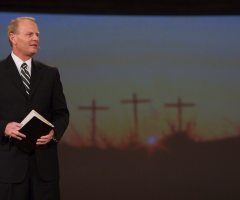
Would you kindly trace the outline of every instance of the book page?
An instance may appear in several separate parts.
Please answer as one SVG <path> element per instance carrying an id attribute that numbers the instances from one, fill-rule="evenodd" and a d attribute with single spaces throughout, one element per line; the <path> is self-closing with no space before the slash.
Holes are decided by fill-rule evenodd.
<path id="1" fill-rule="evenodd" d="M 37 112 L 34 110 L 32 110 L 22 121 L 21 123 L 23 126 L 27 123 L 34 117 L 36 117 L 40 120 L 52 127 L 54 127 L 54 125 L 50 123 L 50 122 Z"/>

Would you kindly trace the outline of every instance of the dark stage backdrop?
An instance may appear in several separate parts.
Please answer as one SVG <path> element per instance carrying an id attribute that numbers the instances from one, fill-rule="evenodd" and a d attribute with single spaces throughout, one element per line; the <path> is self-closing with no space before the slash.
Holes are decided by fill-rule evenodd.
<path id="1" fill-rule="evenodd" d="M 9 55 L 10 49 L 6 34 L 6 28 L 9 21 L 18 16 L 34 16 L 39 23 L 41 48 L 35 58 L 59 68 L 71 115 L 71 122 L 59 148 L 60 155 L 62 200 L 82 199 L 87 200 L 103 199 L 110 200 L 142 200 L 157 199 L 172 200 L 183 199 L 191 200 L 234 199 L 240 196 L 240 192 L 238 188 L 240 176 L 239 172 L 240 164 L 239 156 L 240 150 L 240 112 L 239 108 L 240 62 L 239 56 L 240 48 L 240 16 L 133 16 L 75 15 L 19 13 L 2 13 L 0 15 L 0 60 Z"/>

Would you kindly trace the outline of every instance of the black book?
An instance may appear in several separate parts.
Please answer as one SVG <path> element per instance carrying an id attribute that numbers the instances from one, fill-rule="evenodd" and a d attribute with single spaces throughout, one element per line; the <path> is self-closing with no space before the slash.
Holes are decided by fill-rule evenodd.
<path id="1" fill-rule="evenodd" d="M 22 120 L 21 124 L 23 125 L 21 129 L 18 131 L 26 135 L 26 138 L 21 139 L 23 140 L 18 140 L 14 138 L 11 138 L 16 145 L 21 149 L 26 152 L 32 152 L 35 148 L 37 139 L 44 135 L 47 135 L 54 127 L 54 125 L 50 123 L 50 122 L 37 112 L 34 110 L 33 110 Z"/>

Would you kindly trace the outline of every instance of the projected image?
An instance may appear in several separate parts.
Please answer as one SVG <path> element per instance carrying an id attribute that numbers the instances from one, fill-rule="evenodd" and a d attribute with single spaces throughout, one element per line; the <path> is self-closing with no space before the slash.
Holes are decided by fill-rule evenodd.
<path id="1" fill-rule="evenodd" d="M 240 99 L 239 87 L 240 61 L 239 57 L 240 47 L 240 16 L 112 16 L 25 14 L 12 13 L 0 13 L 0 58 L 2 59 L 10 53 L 10 48 L 6 38 L 6 28 L 9 21 L 18 16 L 34 16 L 38 22 L 40 30 L 40 42 L 41 48 L 35 58 L 59 68 L 71 116 L 71 121 L 67 131 L 62 140 L 62 155 L 63 170 L 70 171 L 78 171 L 78 175 L 74 175 L 64 172 L 64 180 L 75 183 L 80 182 L 82 187 L 80 193 L 67 187 L 63 195 L 66 199 L 77 198 L 94 199 L 98 197 L 109 199 L 152 199 L 161 197 L 165 199 L 210 199 L 225 199 L 224 195 L 229 192 L 235 195 L 239 195 L 235 190 L 237 179 L 237 170 L 240 166 L 237 156 L 239 151 L 240 117 L 239 103 Z M 82 166 L 89 166 L 89 171 L 85 177 Z M 228 175 L 226 179 L 218 178 L 224 173 Z M 233 187 L 223 189 L 226 182 Z M 119 188 L 123 188 L 121 195 L 117 195 Z M 230 165 L 226 168 L 222 167 L 226 162 Z M 95 194 L 91 193 L 91 189 L 87 186 L 94 188 Z M 69 164 L 74 161 L 74 166 Z M 200 195 L 200 187 L 203 191 Z"/>

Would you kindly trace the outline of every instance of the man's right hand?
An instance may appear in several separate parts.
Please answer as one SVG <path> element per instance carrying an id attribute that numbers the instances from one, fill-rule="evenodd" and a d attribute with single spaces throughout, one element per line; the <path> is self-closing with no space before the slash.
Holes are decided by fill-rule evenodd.
<path id="1" fill-rule="evenodd" d="M 21 139 L 26 138 L 26 135 L 25 135 L 20 132 L 19 133 L 19 129 L 23 126 L 19 123 L 15 122 L 11 122 L 7 124 L 5 130 L 5 134 L 6 136 L 15 138 L 19 140 L 23 140 Z"/>

